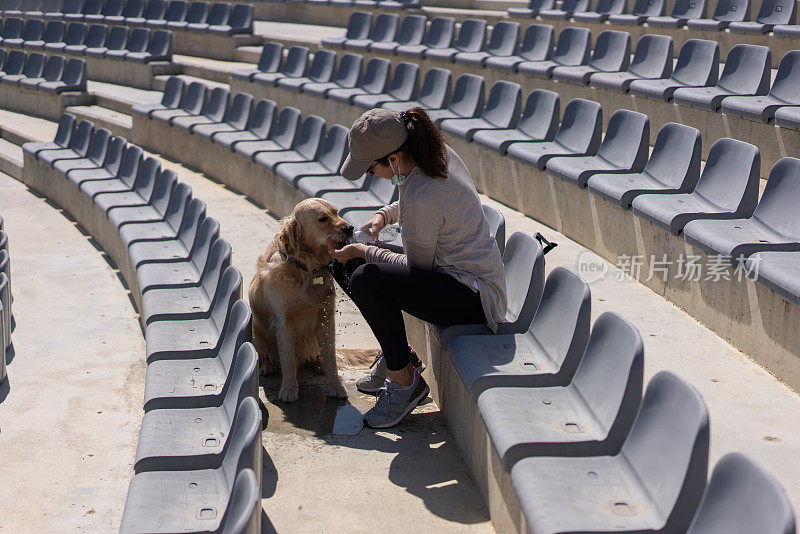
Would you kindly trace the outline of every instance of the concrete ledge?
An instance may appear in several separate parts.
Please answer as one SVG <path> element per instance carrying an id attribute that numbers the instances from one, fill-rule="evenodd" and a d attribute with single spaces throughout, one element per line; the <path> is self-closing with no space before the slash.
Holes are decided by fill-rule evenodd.
<path id="1" fill-rule="evenodd" d="M 236 60 L 236 51 L 238 47 L 259 44 L 264 40 L 260 37 L 252 34 L 240 34 L 228 36 L 206 33 L 172 30 L 172 40 L 174 53 L 205 58 L 232 61 Z"/>
<path id="2" fill-rule="evenodd" d="M 92 104 L 93 98 L 88 92 L 75 92 L 53 93 L 29 89 L 25 87 L 0 84 L 0 107 L 10 110 L 45 118 L 52 120 L 58 120 L 64 112 L 67 107 Z"/>

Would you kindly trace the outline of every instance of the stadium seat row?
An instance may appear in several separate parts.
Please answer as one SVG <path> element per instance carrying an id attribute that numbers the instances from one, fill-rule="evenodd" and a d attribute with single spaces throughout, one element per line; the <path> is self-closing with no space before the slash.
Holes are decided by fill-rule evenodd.
<path id="1" fill-rule="evenodd" d="M 13 319 L 12 318 L 11 274 L 8 241 L 8 237 L 5 231 L 4 220 L 0 215 L 0 384 L 4 383 L 7 373 L 6 369 L 7 361 L 7 355 L 10 356 L 12 348 L 12 343 L 11 336 Z"/>
<path id="2" fill-rule="evenodd" d="M 222 35 L 252 33 L 253 11 L 252 5 L 217 2 L 174 0 L 74 0 L 47 2 L 23 0 L 22 4 L 15 0 L 4 0 L 0 5 L 0 13 L 4 16 L 25 16 L 37 20 L 62 20 L 68 22 L 104 23 L 111 25 L 140 25 L 158 29 L 164 28 L 176 31 L 206 32 Z"/>
<path id="3" fill-rule="evenodd" d="M 256 0 L 259 1 L 277 3 L 290 3 L 316 5 L 330 5 L 336 7 L 351 7 L 367 9 L 389 9 L 393 10 L 404 9 L 417 9 L 422 7 L 422 0 Z"/>
<path id="4" fill-rule="evenodd" d="M 55 94 L 71 91 L 86 92 L 86 65 L 85 60 L 78 58 L 67 59 L 62 56 L 52 56 L 48 57 L 41 53 L 33 52 L 29 54 L 19 50 L 7 51 L 0 48 L 0 83 Z"/>
<path id="5" fill-rule="evenodd" d="M 141 28 L 130 29 L 124 26 L 115 26 L 109 27 L 103 24 L 93 24 L 88 26 L 80 21 L 67 25 L 62 21 L 52 21 L 45 25 L 41 20 L 35 19 L 24 21 L 18 18 L 10 18 L 4 20 L 0 32 L 0 46 L 41 50 L 45 52 L 62 53 L 145 63 L 156 61 L 170 61 L 172 56 L 172 37 L 170 31 Z"/>
<path id="6" fill-rule="evenodd" d="M 145 387 L 144 416 L 134 468 L 120 532 L 230 531 L 254 533 L 260 531 L 261 413 L 257 401 L 258 358 L 251 340 L 250 309 L 241 298 L 241 274 L 230 263 L 231 246 L 219 236 L 219 224 L 205 214 L 205 203 L 192 197 L 191 189 L 154 158 L 145 156 L 140 148 L 87 121 L 76 122 L 74 115 L 64 114 L 53 143 L 28 143 L 22 146 L 26 160 L 24 181 L 59 202 L 93 235 L 116 262 L 130 287 L 140 312 L 147 343 L 147 369 Z"/>

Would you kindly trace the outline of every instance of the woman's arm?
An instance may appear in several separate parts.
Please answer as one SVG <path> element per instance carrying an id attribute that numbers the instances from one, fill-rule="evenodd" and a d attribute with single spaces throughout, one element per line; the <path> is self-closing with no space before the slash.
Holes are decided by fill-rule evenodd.
<path id="1" fill-rule="evenodd" d="M 392 203 L 379 209 L 377 213 L 381 213 L 384 217 L 385 225 L 388 225 L 397 223 L 399 219 L 399 205 L 398 200 Z"/>

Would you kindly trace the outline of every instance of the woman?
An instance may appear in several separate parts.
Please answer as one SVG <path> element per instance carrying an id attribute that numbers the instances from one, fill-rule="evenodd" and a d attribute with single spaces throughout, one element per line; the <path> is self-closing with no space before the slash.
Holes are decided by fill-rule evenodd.
<path id="1" fill-rule="evenodd" d="M 355 121 L 350 131 L 349 154 L 342 167 L 341 175 L 354 181 L 367 172 L 398 185 L 399 200 L 381 209 L 361 228 L 374 236 L 387 224 L 400 223 L 404 247 L 372 246 L 356 243 L 332 251 L 336 279 L 357 305 L 374 333 L 382 349 L 371 375 L 360 380 L 360 384 L 386 378 L 375 406 L 364 415 L 365 424 L 382 429 L 397 424 L 428 394 L 429 388 L 411 359 L 417 359 L 407 342 L 402 311 L 439 326 L 486 323 L 492 330 L 505 319 L 506 299 L 501 255 L 484 216 L 479 198 L 469 173 L 461 159 L 444 141 L 442 134 L 422 108 L 414 108 L 401 113 L 382 109 L 371 109 Z"/>

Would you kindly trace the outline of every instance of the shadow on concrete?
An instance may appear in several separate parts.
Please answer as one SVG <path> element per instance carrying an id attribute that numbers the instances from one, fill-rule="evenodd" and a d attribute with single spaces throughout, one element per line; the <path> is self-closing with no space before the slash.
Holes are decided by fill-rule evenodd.
<path id="1" fill-rule="evenodd" d="M 16 321 L 14 316 L 12 313 L 10 321 L 10 331 L 12 334 L 15 330 L 16 326 Z M 12 303 L 13 301 L 13 296 L 12 298 Z"/>
<path id="2" fill-rule="evenodd" d="M 10 381 L 7 375 L 0 385 L 0 404 L 4 401 L 8 395 L 10 391 Z"/>
<path id="3" fill-rule="evenodd" d="M 269 498 L 274 495 L 277 487 L 278 477 L 278 472 L 272 459 L 262 443 L 262 498 Z"/>
<path id="4" fill-rule="evenodd" d="M 278 534 L 274 526 L 271 522 L 266 513 L 262 507 L 261 518 L 261 534 Z"/>

